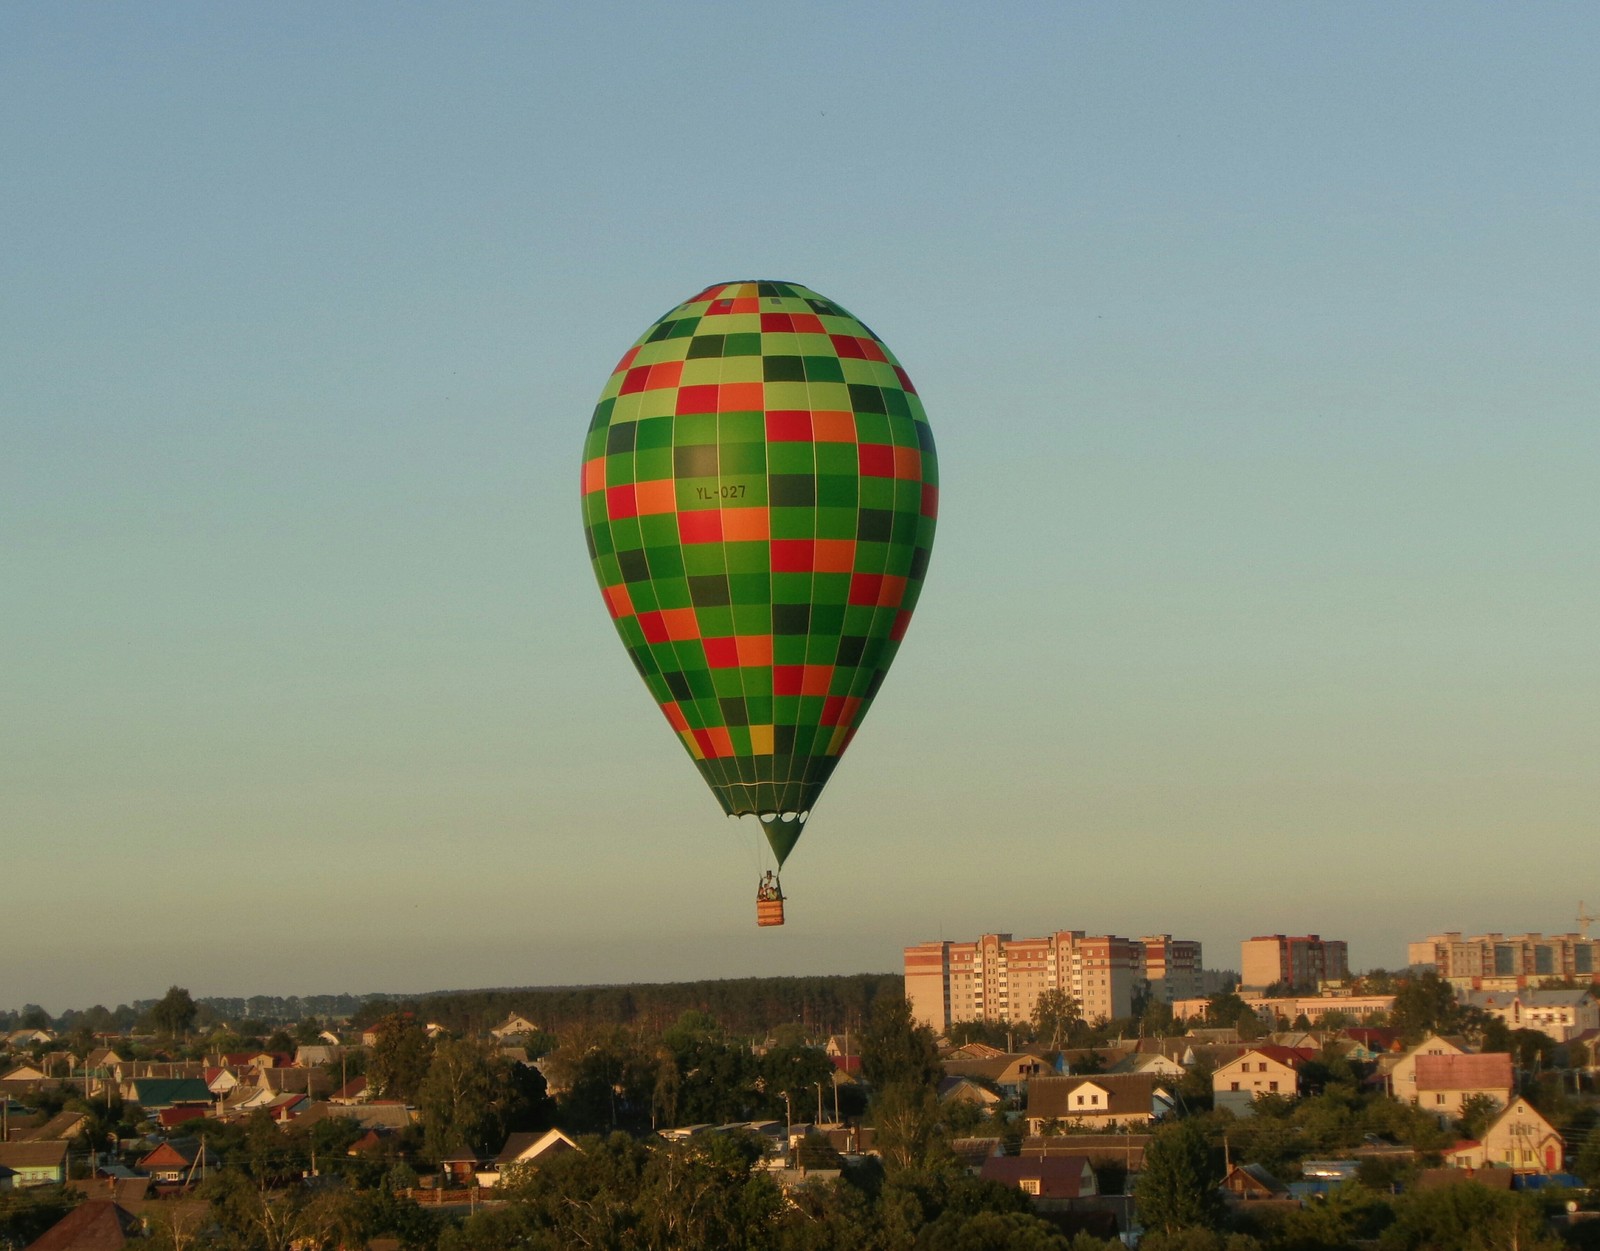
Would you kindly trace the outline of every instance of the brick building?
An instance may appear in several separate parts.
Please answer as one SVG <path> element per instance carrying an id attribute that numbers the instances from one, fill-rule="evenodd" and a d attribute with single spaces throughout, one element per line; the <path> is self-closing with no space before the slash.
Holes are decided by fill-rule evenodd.
<path id="1" fill-rule="evenodd" d="M 1252 938 L 1241 942 L 1241 985 L 1259 990 L 1278 982 L 1296 986 L 1315 986 L 1324 981 L 1342 981 L 1348 977 L 1347 943 L 1339 940 L 1322 940 L 1319 935 L 1288 936 L 1277 934 Z"/>
<path id="2" fill-rule="evenodd" d="M 1091 936 L 1082 931 L 1058 931 L 1039 938 L 1017 939 L 1008 934 L 987 934 L 971 942 L 930 942 L 904 948 L 906 994 L 916 1018 L 941 1033 L 959 1021 L 1027 1021 L 1044 990 L 1060 990 L 1075 999 L 1085 1020 L 1131 1015 L 1134 995 L 1146 987 L 1162 998 L 1182 997 L 1200 982 L 1201 944 L 1164 935 L 1133 940 L 1112 935 Z"/>

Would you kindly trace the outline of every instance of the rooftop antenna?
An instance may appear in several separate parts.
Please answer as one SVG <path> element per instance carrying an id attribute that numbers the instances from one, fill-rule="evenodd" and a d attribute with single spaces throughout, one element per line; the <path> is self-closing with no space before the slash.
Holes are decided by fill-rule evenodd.
<path id="1" fill-rule="evenodd" d="M 1587 914 L 1583 901 L 1580 900 L 1576 920 L 1579 926 L 1579 932 L 1580 938 L 1587 940 L 1589 936 L 1589 924 L 1600 918 Z"/>

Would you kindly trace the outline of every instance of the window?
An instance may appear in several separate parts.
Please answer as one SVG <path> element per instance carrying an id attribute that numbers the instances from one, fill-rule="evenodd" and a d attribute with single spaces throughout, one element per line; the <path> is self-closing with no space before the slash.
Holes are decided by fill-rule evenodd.
<path id="1" fill-rule="evenodd" d="M 1040 1180 L 1035 1178 L 1024 1178 L 1019 1180 L 1019 1188 L 1025 1193 L 1036 1196 L 1040 1194 Z"/>
<path id="2" fill-rule="evenodd" d="M 1240 1091 L 1240 1083 L 1237 1081 L 1235 1081 L 1230 1083 L 1230 1089 L 1233 1091 Z"/>
<path id="3" fill-rule="evenodd" d="M 1442 1093 L 1437 1093 L 1435 1096 L 1435 1101 L 1437 1105 L 1444 1105 L 1446 1101 L 1446 1096 Z"/>
<path id="4" fill-rule="evenodd" d="M 1279 1084 L 1276 1080 L 1269 1083 L 1269 1092 L 1277 1092 L 1279 1089 Z"/>

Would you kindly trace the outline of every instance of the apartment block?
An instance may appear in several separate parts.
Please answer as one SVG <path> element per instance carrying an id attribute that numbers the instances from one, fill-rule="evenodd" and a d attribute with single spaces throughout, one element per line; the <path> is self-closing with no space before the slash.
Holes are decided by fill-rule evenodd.
<path id="1" fill-rule="evenodd" d="M 906 994 L 916 1018 L 940 1032 L 961 1021 L 1025 1021 L 1031 1018 L 1041 993 L 1059 989 L 1076 1000 L 1085 1019 L 1124 1017 L 1132 1013 L 1133 997 L 1148 981 L 1153 992 L 1165 999 L 1200 983 L 1201 944 L 1164 935 L 1137 940 L 1068 930 L 1020 940 L 1009 934 L 986 934 L 971 942 L 927 942 L 904 948 Z"/>
<path id="2" fill-rule="evenodd" d="M 1600 942 L 1578 933 L 1545 936 L 1536 932 L 1508 936 L 1497 932 L 1467 937 L 1460 932 L 1445 932 L 1408 944 L 1408 963 L 1414 966 L 1431 966 L 1460 989 L 1521 988 L 1548 978 L 1570 979 L 1580 982 L 1600 983 Z"/>
<path id="3" fill-rule="evenodd" d="M 1314 986 L 1325 981 L 1343 981 L 1348 975 L 1347 943 L 1339 940 L 1324 940 L 1318 935 L 1289 936 L 1278 934 L 1251 938 L 1241 943 L 1241 985 L 1259 990 L 1278 982 L 1299 986 Z"/>

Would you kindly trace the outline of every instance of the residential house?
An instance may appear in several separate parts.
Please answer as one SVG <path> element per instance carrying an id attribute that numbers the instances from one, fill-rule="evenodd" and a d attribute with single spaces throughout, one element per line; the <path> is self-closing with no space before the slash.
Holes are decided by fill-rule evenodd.
<path id="1" fill-rule="evenodd" d="M 492 1037 L 501 1042 L 516 1038 L 527 1037 L 539 1031 L 535 1024 L 519 1014 L 511 1013 L 505 1020 L 489 1031 Z"/>
<path id="2" fill-rule="evenodd" d="M 1138 1074 L 1100 1074 L 1083 1076 L 1039 1077 L 1029 1084 L 1025 1114 L 1027 1133 L 1040 1136 L 1052 1124 L 1080 1129 L 1104 1129 L 1119 1126 L 1147 1125 L 1174 1109 L 1174 1099 L 1165 1084 L 1153 1076 Z"/>
<path id="3" fill-rule="evenodd" d="M 64 1139 L 41 1141 L 0 1143 L 0 1164 L 13 1172 L 12 1186 L 18 1188 L 41 1185 L 63 1184 L 67 1177 L 68 1144 Z"/>
<path id="4" fill-rule="evenodd" d="M 1217 1068 L 1213 1074 L 1212 1082 L 1215 1107 L 1228 1109 L 1236 1115 L 1249 1115 L 1255 1099 L 1267 1095 L 1281 1095 L 1292 1099 L 1300 1094 L 1300 1077 L 1302 1066 L 1316 1054 L 1306 1049 L 1297 1049 L 1266 1044 L 1247 1048 L 1235 1059 Z"/>
<path id="5" fill-rule="evenodd" d="M 1221 1188 L 1230 1198 L 1243 1202 L 1267 1200 L 1286 1200 L 1291 1198 L 1289 1188 L 1259 1164 L 1236 1164 L 1223 1180 Z"/>
<path id="6" fill-rule="evenodd" d="M 89 1117 L 83 1112 L 62 1111 L 41 1124 L 18 1135 L 15 1140 L 20 1141 L 51 1141 L 55 1140 L 70 1141 L 82 1136 L 86 1130 Z"/>
<path id="7" fill-rule="evenodd" d="M 182 1078 L 136 1078 L 124 1083 L 123 1099 L 140 1106 L 147 1114 L 176 1106 L 194 1106 L 209 1108 L 214 1104 L 214 1096 L 202 1077 L 186 1077 Z"/>
<path id="8" fill-rule="evenodd" d="M 399 1132 L 413 1123 L 416 1118 L 412 1110 L 402 1103 L 395 1101 L 385 1101 L 354 1104 L 343 1104 L 328 1102 L 316 1102 L 302 1110 L 296 1118 L 296 1125 L 307 1127 L 325 1119 L 340 1118 L 352 1120 L 365 1129 L 374 1129 L 384 1132 Z"/>
<path id="9" fill-rule="evenodd" d="M 1145 1074 L 1173 1082 L 1180 1080 L 1187 1072 L 1179 1061 L 1159 1052 L 1152 1053 L 1134 1052 L 1124 1057 L 1106 1072 L 1113 1074 L 1130 1073 Z"/>
<path id="10" fill-rule="evenodd" d="M 6 1044 L 13 1050 L 21 1050 L 37 1044 L 47 1044 L 55 1041 L 55 1035 L 48 1030 L 32 1029 L 21 1029 L 12 1032 L 5 1037 Z"/>
<path id="11" fill-rule="evenodd" d="M 224 1098 L 239 1086 L 240 1080 L 230 1068 L 215 1066 L 205 1068 L 203 1078 L 214 1097 L 219 1099 Z"/>
<path id="12" fill-rule="evenodd" d="M 1445 1167 L 1421 1170 L 1412 1184 L 1413 1190 L 1422 1191 L 1438 1189 L 1445 1186 L 1463 1184 L 1479 1185 L 1496 1190 L 1511 1191 L 1514 1187 L 1516 1174 L 1505 1168 Z"/>
<path id="13" fill-rule="evenodd" d="M 1531 1029 L 1544 1033 L 1558 1043 L 1567 1042 L 1590 1030 L 1600 1028 L 1600 1007 L 1587 986 L 1583 988 L 1521 989 L 1514 991 L 1465 991 L 1461 997 L 1465 1002 L 1501 1020 L 1511 1029 Z"/>
<path id="14" fill-rule="evenodd" d="M 1397 1057 L 1381 1057 L 1378 1072 L 1386 1073 L 1391 1095 L 1402 1102 L 1416 1103 L 1418 1094 L 1415 1077 L 1416 1063 L 1419 1057 L 1466 1054 L 1467 1047 L 1464 1039 L 1430 1034 L 1413 1048 Z"/>
<path id="15" fill-rule="evenodd" d="M 983 1159 L 979 1172 L 980 1178 L 1020 1189 L 1036 1201 L 1058 1199 L 1073 1199 L 1098 1194 L 1095 1173 L 1087 1160 L 1080 1157 L 1013 1157 L 993 1155 Z"/>
<path id="16" fill-rule="evenodd" d="M 941 1103 L 951 1103 L 956 1102 L 971 1103 L 983 1108 L 989 1108 L 1001 1102 L 1001 1096 L 973 1079 L 965 1077 L 948 1076 L 941 1080 L 937 1088 L 937 1094 Z"/>
<path id="17" fill-rule="evenodd" d="M 344 1049 L 338 1044 L 316 1043 L 297 1046 L 294 1062 L 296 1067 L 306 1068 L 337 1063 Z"/>
<path id="18" fill-rule="evenodd" d="M 502 1178 L 509 1179 L 517 1170 L 536 1168 L 542 1161 L 566 1152 L 581 1150 L 574 1140 L 558 1129 L 552 1129 L 542 1132 L 519 1132 L 510 1134 L 494 1162 L 493 1177 L 486 1173 L 479 1177 L 480 1184 L 495 1185 Z"/>
<path id="19" fill-rule="evenodd" d="M 323 1098 L 332 1092 L 333 1082 L 328 1073 L 319 1068 L 272 1067 L 260 1070 L 256 1076 L 255 1084 L 260 1088 L 279 1094 L 297 1093 L 308 1097 Z"/>
<path id="20" fill-rule="evenodd" d="M 78 1205 L 27 1246 L 27 1251 L 119 1251 L 142 1232 L 142 1222 L 140 1218 L 110 1199 L 90 1199 Z"/>
<path id="21" fill-rule="evenodd" d="M 198 1181 L 219 1167 L 220 1162 L 215 1153 L 206 1148 L 196 1138 L 174 1138 L 162 1143 L 136 1162 L 135 1168 L 158 1184 L 187 1184 L 192 1180 Z"/>
<path id="22" fill-rule="evenodd" d="M 1074 1134 L 1024 1137 L 1020 1150 L 1020 1156 L 1077 1156 L 1088 1160 L 1094 1167 L 1113 1166 L 1132 1176 L 1142 1171 L 1144 1151 L 1152 1140 L 1153 1135 L 1140 1133 Z"/>
<path id="23" fill-rule="evenodd" d="M 1484 1132 L 1481 1143 L 1482 1159 L 1473 1161 L 1481 1167 L 1503 1168 L 1519 1173 L 1552 1173 L 1560 1171 L 1564 1164 L 1565 1147 L 1562 1137 L 1544 1117 L 1523 1099 L 1514 1099 Z"/>
<path id="24" fill-rule="evenodd" d="M 367 1076 L 361 1075 L 352 1079 L 343 1086 L 331 1093 L 329 1098 L 332 1103 L 347 1104 L 370 1101 L 371 1095 Z"/>
<path id="25" fill-rule="evenodd" d="M 1510 1056 L 1504 1052 L 1483 1054 L 1425 1055 L 1418 1057 L 1415 1065 L 1416 1105 L 1436 1118 L 1442 1128 L 1459 1119 L 1468 1100 L 1481 1096 L 1491 1099 L 1497 1108 L 1506 1106 L 1513 1093 L 1514 1078 Z"/>
<path id="26" fill-rule="evenodd" d="M 1053 1067 L 1047 1058 L 1036 1053 L 1003 1053 L 997 1057 L 978 1059 L 951 1059 L 944 1062 L 946 1076 L 970 1078 L 991 1085 L 1009 1098 L 1020 1098 L 1025 1092 L 1030 1081 L 1040 1076 L 1053 1073 Z"/>

